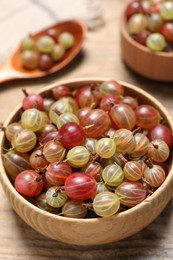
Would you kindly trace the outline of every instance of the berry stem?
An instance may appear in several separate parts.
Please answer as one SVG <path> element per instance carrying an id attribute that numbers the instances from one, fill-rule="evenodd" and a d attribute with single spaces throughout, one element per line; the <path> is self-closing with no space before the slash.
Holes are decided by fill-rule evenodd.
<path id="1" fill-rule="evenodd" d="M 26 98 L 28 95 L 29 95 L 27 91 L 25 90 L 27 89 L 22 88 L 22 90 Z"/>
<path id="2" fill-rule="evenodd" d="M 3 123 L 0 123 L 0 130 L 4 132 L 6 128 L 3 126 Z"/>

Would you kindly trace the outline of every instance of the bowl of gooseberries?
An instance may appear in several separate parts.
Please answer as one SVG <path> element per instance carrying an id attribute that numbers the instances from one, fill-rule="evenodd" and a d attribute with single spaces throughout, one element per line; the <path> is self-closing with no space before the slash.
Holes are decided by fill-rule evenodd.
<path id="1" fill-rule="evenodd" d="M 127 66 L 139 74 L 150 79 L 161 81 L 173 81 L 172 58 L 173 60 L 173 1 L 171 0 L 166 1 L 162 0 L 130 0 L 126 5 L 123 12 L 121 19 L 120 36 L 121 34 L 121 46 L 122 58 Z"/>
<path id="2" fill-rule="evenodd" d="M 148 93 L 136 86 L 113 79 L 95 77 L 60 81 L 34 93 L 24 90 L 25 94 L 18 107 L 12 113 L 1 128 L 0 137 L 1 152 L 0 157 L 0 178 L 3 189 L 13 208 L 19 216 L 23 220 L 34 229 L 44 235 L 55 240 L 70 244 L 83 245 L 98 245 L 121 240 L 134 234 L 149 225 L 165 208 L 173 193 L 172 140 L 173 125 L 171 117 L 161 103 Z"/>

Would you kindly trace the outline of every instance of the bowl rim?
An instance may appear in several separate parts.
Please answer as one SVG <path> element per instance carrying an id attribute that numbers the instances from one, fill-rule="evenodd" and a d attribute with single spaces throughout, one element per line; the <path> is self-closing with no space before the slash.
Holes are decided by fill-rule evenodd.
<path id="1" fill-rule="evenodd" d="M 133 39 L 128 32 L 127 25 L 127 21 L 125 15 L 126 8 L 125 8 L 122 13 L 120 20 L 120 25 L 121 31 L 126 39 L 129 43 L 147 54 L 159 56 L 163 58 L 168 58 L 173 59 L 173 51 L 171 52 L 155 51 L 149 50 L 149 48 L 145 46 L 144 46 Z"/>
<path id="2" fill-rule="evenodd" d="M 2 130 L 0 133 L 0 142 L 1 146 L 0 153 L 0 181 L 3 188 L 4 186 L 10 190 L 12 195 L 24 205 L 33 210 L 39 214 L 49 217 L 58 221 L 62 221 L 80 223 L 94 223 L 100 221 L 104 221 L 105 218 L 100 217 L 94 218 L 79 219 L 77 218 L 70 218 L 58 215 L 53 214 L 45 211 L 39 208 L 20 195 L 15 189 L 13 185 L 9 179 L 3 165 L 2 154 L 3 156 L 3 142 L 5 139 L 5 135 Z M 140 211 L 146 203 L 152 203 L 157 196 L 166 188 L 173 179 L 173 162 L 170 168 L 169 172 L 165 180 L 162 184 L 154 193 L 139 204 L 122 212 L 113 215 L 106 218 L 111 220 L 112 219 L 119 218 L 128 214 L 132 212 L 136 212 Z M 172 132 L 173 134 L 173 121 L 167 110 L 165 108 L 157 99 L 147 92 L 145 90 L 141 89 L 135 85 L 119 80 L 115 80 L 126 88 L 136 91 L 146 98 L 153 102 L 154 101 L 156 105 L 160 107 L 160 109 L 166 117 L 166 119 L 169 123 Z M 35 92 L 36 93 L 43 93 L 48 91 L 54 87 L 60 84 L 67 84 L 72 85 L 81 83 L 85 82 L 86 83 L 92 81 L 96 82 L 100 82 L 109 80 L 113 79 L 109 77 L 82 77 L 80 78 L 62 80 L 50 84 L 46 86 Z M 3 126 L 5 127 L 9 124 L 14 116 L 20 110 L 22 102 L 13 110 L 5 121 Z"/>

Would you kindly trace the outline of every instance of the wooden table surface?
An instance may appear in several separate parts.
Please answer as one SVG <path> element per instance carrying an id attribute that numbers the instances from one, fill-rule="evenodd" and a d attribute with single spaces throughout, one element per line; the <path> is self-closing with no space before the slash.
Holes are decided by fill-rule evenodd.
<path id="1" fill-rule="evenodd" d="M 173 259 L 173 211 L 172 213 L 173 204 L 171 200 L 162 213 L 156 220 L 143 230 L 129 238 L 119 242 L 98 246 L 87 247 L 79 246 L 74 246 L 57 242 L 43 236 L 32 229 L 20 219 L 12 209 L 4 194 L 2 188 L 0 188 L 0 260 L 10 259 L 8 260 L 57 259 L 65 260 L 68 259 L 92 260 L 107 259 Z M 138 86 L 145 90 L 157 98 L 167 109 L 173 118 L 173 83 L 163 83 L 149 80 L 138 75 L 133 72 L 126 67 L 121 58 L 119 31 L 119 21 L 121 12 L 128 0 L 102 0 L 102 5 L 104 25 L 95 31 L 87 31 L 85 41 L 81 52 L 75 60 L 68 66 L 60 72 L 52 76 L 43 79 L 19 81 L 3 84 L 0 87 L 0 122 L 4 122 L 10 113 L 23 98 L 22 88 L 25 87 L 28 92 L 33 92 L 45 86 L 50 83 L 63 79 L 79 78 L 80 77 L 101 76 L 128 82 Z"/>

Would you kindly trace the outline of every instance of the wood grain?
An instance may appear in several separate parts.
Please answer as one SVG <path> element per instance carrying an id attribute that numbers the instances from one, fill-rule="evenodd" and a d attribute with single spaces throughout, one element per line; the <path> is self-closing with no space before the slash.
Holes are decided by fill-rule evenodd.
<path id="1" fill-rule="evenodd" d="M 36 232 L 21 220 L 12 209 L 1 187 L 0 189 L 1 200 L 0 209 L 0 221 L 1 225 L 0 238 L 0 259 L 5 260 L 33 260 L 37 259 L 42 260 L 56 259 L 65 260 L 106 259 L 110 260 L 119 259 L 149 259 L 153 260 L 158 259 L 173 259 L 173 216 L 172 212 L 173 208 L 173 203 L 171 199 L 165 209 L 154 222 L 143 230 L 127 239 L 117 242 L 99 246 L 74 246 L 61 243 L 45 237 Z M 26 80 L 21 82 L 17 81 L 12 84 L 10 83 L 1 85 L 0 96 L 0 122 L 4 121 L 10 113 L 23 98 L 22 88 L 25 87 L 28 92 L 34 92 L 45 86 L 51 82 L 56 82 L 61 79 L 65 79 L 93 76 L 103 76 L 125 81 L 139 86 L 157 98 L 167 109 L 173 118 L 173 104 L 172 106 L 173 92 L 172 83 L 163 83 L 147 79 L 138 75 L 125 66 L 121 58 L 119 30 L 119 24 L 121 12 L 128 0 L 102 0 L 102 6 L 104 13 L 104 26 L 95 31 L 89 31 L 86 36 L 85 42 L 82 51 L 70 66 L 58 73 L 43 80 Z"/>

